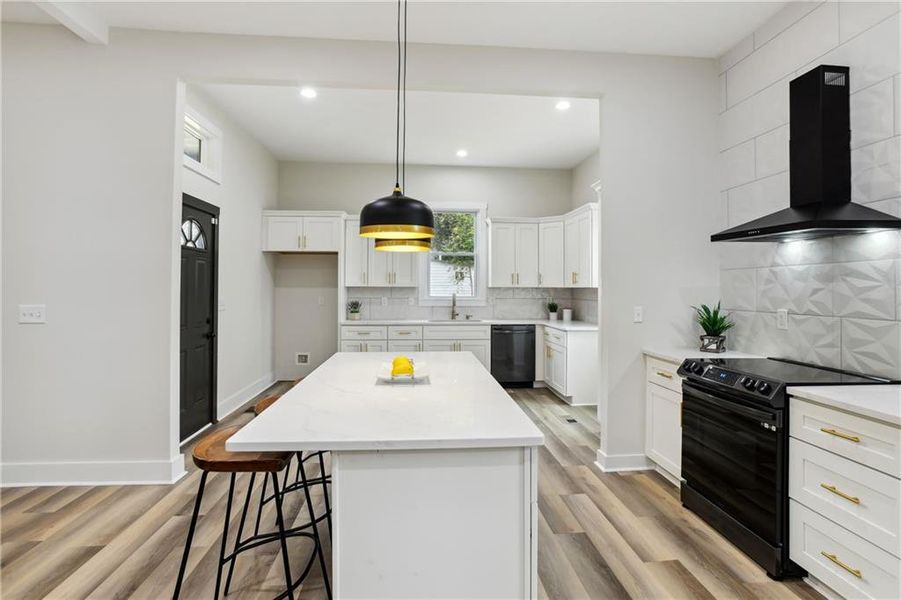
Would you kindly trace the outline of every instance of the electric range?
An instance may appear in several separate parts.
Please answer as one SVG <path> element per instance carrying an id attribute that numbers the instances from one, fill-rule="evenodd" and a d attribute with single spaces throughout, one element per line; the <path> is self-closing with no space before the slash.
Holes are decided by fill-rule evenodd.
<path id="1" fill-rule="evenodd" d="M 788 399 L 786 390 L 788 386 L 886 384 L 891 380 L 781 359 L 704 359 L 685 359 L 678 371 L 683 378 L 681 498 L 684 506 L 696 513 L 763 567 L 772 578 L 803 575 L 803 570 L 791 561 L 788 554 Z"/>

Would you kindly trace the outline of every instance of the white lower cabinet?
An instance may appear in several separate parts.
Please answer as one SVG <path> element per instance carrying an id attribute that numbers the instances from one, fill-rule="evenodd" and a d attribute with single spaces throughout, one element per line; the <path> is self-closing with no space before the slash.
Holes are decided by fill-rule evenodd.
<path id="1" fill-rule="evenodd" d="M 597 331 L 582 331 L 557 329 L 551 325 L 547 325 L 536 330 L 536 334 L 542 336 L 536 340 L 536 345 L 543 349 L 541 358 L 536 366 L 536 380 L 541 381 L 566 402 L 573 405 L 597 405 L 599 383 L 597 367 Z"/>
<path id="2" fill-rule="evenodd" d="M 901 428 L 793 397 L 790 401 L 789 484 L 790 557 L 813 577 L 846 598 L 868 598 L 901 599 L 901 480 L 898 476 L 896 457 Z"/>
<path id="3" fill-rule="evenodd" d="M 429 352 L 460 352 L 465 351 L 472 352 L 475 356 L 486 368 L 490 370 L 490 326 L 480 325 L 437 325 L 423 327 L 423 350 Z"/>
<path id="4" fill-rule="evenodd" d="M 681 379 L 677 373 L 678 365 L 646 356 L 646 379 L 645 454 L 651 460 L 672 480 L 679 481 L 681 474 L 681 405 L 682 401 L 681 388 Z"/>
<path id="5" fill-rule="evenodd" d="M 341 341 L 341 352 L 385 352 L 388 348 L 387 342 L 384 340 L 375 340 L 371 341 Z"/>
<path id="6" fill-rule="evenodd" d="M 470 352 L 490 371 L 490 340 L 463 340 L 459 342 L 461 352 Z"/>
<path id="7" fill-rule="evenodd" d="M 396 341 L 392 340 L 388 342 L 388 352 L 418 352 L 423 350 L 421 341 Z"/>

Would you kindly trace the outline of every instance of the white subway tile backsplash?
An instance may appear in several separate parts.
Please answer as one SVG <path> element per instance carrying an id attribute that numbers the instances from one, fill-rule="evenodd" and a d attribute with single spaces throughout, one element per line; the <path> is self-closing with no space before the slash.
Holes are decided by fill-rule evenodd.
<path id="1" fill-rule="evenodd" d="M 851 154 L 851 170 L 852 174 L 851 191 L 853 201 L 861 203 L 868 203 L 883 199 L 901 196 L 901 137 L 896 136 L 892 138 L 853 150 Z"/>
<path id="2" fill-rule="evenodd" d="M 758 295 L 757 310 L 771 312 L 783 309 L 796 314 L 820 315 L 833 316 L 833 265 L 799 265 L 797 266 L 763 268 L 758 271 Z"/>
<path id="3" fill-rule="evenodd" d="M 896 379 L 901 378 L 901 322 L 857 319 L 842 319 L 842 368 L 854 371 L 873 374 Z"/>
<path id="4" fill-rule="evenodd" d="M 723 165 L 723 169 L 722 173 L 723 181 L 721 189 L 728 189 L 754 180 L 755 164 L 754 151 L 755 153 L 755 144 L 753 139 L 729 149 L 721 153 L 721 160 Z"/>
<path id="5" fill-rule="evenodd" d="M 720 117 L 718 123 L 719 150 L 727 149 L 789 122 L 789 78 L 783 78 L 736 105 L 726 93 L 729 107 Z"/>
<path id="6" fill-rule="evenodd" d="M 818 1 L 805 2 L 788 2 L 785 7 L 755 31 L 754 36 L 754 44 L 755 48 L 759 48 L 771 40 L 808 14 L 822 3 Z"/>
<path id="7" fill-rule="evenodd" d="M 756 164 L 756 177 L 760 178 L 786 171 L 789 165 L 789 127 L 787 124 L 756 138 L 755 156 Z"/>
<path id="8" fill-rule="evenodd" d="M 761 242 L 730 242 L 726 243 L 719 243 L 715 245 L 719 254 L 720 269 L 730 269 L 768 266 L 773 264 L 775 253 L 776 244 Z"/>
<path id="9" fill-rule="evenodd" d="M 882 231 L 868 234 L 839 236 L 834 239 L 834 261 L 839 262 L 849 262 L 894 259 L 901 256 L 901 242 L 898 231 Z"/>
<path id="10" fill-rule="evenodd" d="M 832 262 L 834 253 L 834 239 L 827 237 L 809 240 L 796 240 L 776 244 L 773 263 L 775 265 L 826 264 Z"/>
<path id="11" fill-rule="evenodd" d="M 782 209 L 789 207 L 789 175 L 787 171 L 776 175 L 762 179 L 728 190 L 728 212 L 729 226 L 733 227 Z"/>
<path id="12" fill-rule="evenodd" d="M 847 263 L 835 264 L 834 305 L 835 316 L 894 320 L 896 316 L 896 267 L 894 260 Z"/>
<path id="13" fill-rule="evenodd" d="M 850 98 L 851 148 L 857 148 L 892 137 L 894 132 L 893 115 L 893 83 L 891 79 L 886 79 L 881 82 L 852 94 Z"/>
<path id="14" fill-rule="evenodd" d="M 746 37 L 727 52 L 719 59 L 719 72 L 721 73 L 727 70 L 754 51 L 754 37 L 753 34 Z"/>
<path id="15" fill-rule="evenodd" d="M 725 270 L 721 272 L 721 299 L 723 307 L 730 310 L 745 310 L 754 311 L 757 307 L 757 269 L 745 269 Z"/>
<path id="16" fill-rule="evenodd" d="M 727 72 L 727 92 L 730 103 L 737 102 L 751 95 L 791 73 L 836 46 L 838 39 L 838 4 L 833 2 L 825 2 L 775 37 L 757 49 Z"/>
<path id="17" fill-rule="evenodd" d="M 839 6 L 839 24 L 840 42 L 842 43 L 872 27 L 889 16 L 898 12 L 900 5 L 896 2 L 870 2 L 840 1 Z"/>

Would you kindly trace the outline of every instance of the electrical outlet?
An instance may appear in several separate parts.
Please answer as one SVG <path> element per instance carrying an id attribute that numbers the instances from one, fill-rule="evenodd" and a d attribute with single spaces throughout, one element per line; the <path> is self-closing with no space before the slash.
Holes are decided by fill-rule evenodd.
<path id="1" fill-rule="evenodd" d="M 18 322 L 21 324 L 46 324 L 46 305 L 41 304 L 39 305 L 19 305 L 19 313 Z"/>
<path id="2" fill-rule="evenodd" d="M 633 306 L 633 323 L 643 323 L 643 306 Z"/>
<path id="3" fill-rule="evenodd" d="M 381 305 L 384 306 L 388 306 L 388 298 L 386 297 L 381 297 Z"/>
<path id="4" fill-rule="evenodd" d="M 789 326 L 788 323 L 788 311 L 785 309 L 779 309 L 776 313 L 776 323 L 777 329 L 782 330 L 788 330 Z"/>
<path id="5" fill-rule="evenodd" d="M 310 362 L 310 354 L 307 352 L 300 352 L 296 353 L 296 357 L 295 364 L 298 365 L 308 365 Z"/>

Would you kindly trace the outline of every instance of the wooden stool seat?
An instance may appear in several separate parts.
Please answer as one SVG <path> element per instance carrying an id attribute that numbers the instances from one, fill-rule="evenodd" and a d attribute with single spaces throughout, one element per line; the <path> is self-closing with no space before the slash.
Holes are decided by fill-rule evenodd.
<path id="1" fill-rule="evenodd" d="M 280 395 L 273 395 L 265 398 L 256 403 L 253 408 L 255 415 L 259 415 L 277 401 L 280 397 Z"/>
<path id="2" fill-rule="evenodd" d="M 217 430 L 203 437 L 195 446 L 193 450 L 193 459 L 197 467 L 205 471 L 234 473 L 241 472 L 277 472 L 283 470 L 287 465 L 291 453 L 285 452 L 233 452 L 226 450 L 225 445 L 226 441 L 239 430 L 241 426 L 233 426 Z"/>

